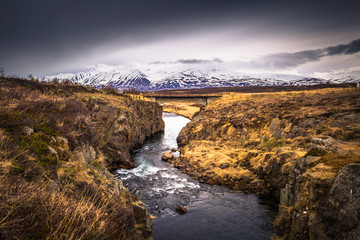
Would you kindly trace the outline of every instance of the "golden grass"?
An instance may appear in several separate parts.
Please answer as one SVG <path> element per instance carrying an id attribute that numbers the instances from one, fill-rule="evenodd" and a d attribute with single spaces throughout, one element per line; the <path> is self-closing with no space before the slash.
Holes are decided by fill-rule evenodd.
<path id="1" fill-rule="evenodd" d="M 346 141 L 336 145 L 345 151 L 353 152 L 352 156 L 342 157 L 344 156 L 325 155 L 321 161 L 325 164 L 318 166 L 307 173 L 311 177 L 325 179 L 333 179 L 336 173 L 346 164 L 353 162 L 358 162 L 360 148 L 356 141 L 352 142 L 358 135 L 359 123 L 337 118 L 339 112 L 351 117 L 360 116 L 357 112 L 360 107 L 358 102 L 360 90 L 355 88 L 333 89 L 335 88 L 306 91 L 263 93 L 228 93 L 208 105 L 186 126 L 184 137 L 181 137 L 181 152 L 183 157 L 193 168 L 193 174 L 198 175 L 213 174 L 214 178 L 223 178 L 230 177 L 246 179 L 256 181 L 256 173 L 270 174 L 274 171 L 278 171 L 285 176 L 289 176 L 292 169 L 293 163 L 306 156 L 312 144 L 311 139 L 324 135 L 331 135 L 334 139 Z M 224 169 L 219 167 L 223 164 L 230 165 Z"/>
<path id="2" fill-rule="evenodd" d="M 97 173 L 97 167 L 101 169 L 102 160 L 100 159 L 95 163 L 86 167 L 74 159 L 70 161 L 61 161 L 57 169 L 48 169 L 39 165 L 37 158 L 30 155 L 27 150 L 21 152 L 14 142 L 4 132 L 0 130 L 0 235 L 5 239 L 60 239 L 127 239 L 134 230 L 133 210 L 131 206 L 127 205 L 127 200 L 116 191 L 109 191 L 108 186 L 112 184 L 109 180 L 101 176 L 101 173 Z M 32 172 L 38 176 L 30 178 Z"/>
<path id="3" fill-rule="evenodd" d="M 268 100 L 279 98 L 286 97 L 284 98 L 293 97 L 311 97 L 317 95 L 321 95 L 332 94 L 352 92 L 356 91 L 359 92 L 360 90 L 353 88 L 324 88 L 326 89 L 310 90 L 297 91 L 283 92 L 275 92 L 267 93 L 269 92 L 261 93 L 224 93 L 221 98 L 218 99 L 211 103 L 212 104 L 206 108 L 211 109 L 215 109 L 221 107 L 230 106 L 234 102 L 238 101 L 262 99 L 270 99 Z"/>
<path id="4" fill-rule="evenodd" d="M 14 237 L 21 239 L 99 239 L 107 238 L 112 239 L 129 237 L 126 229 L 133 216 L 133 212 L 128 210 L 125 204 L 115 196 L 109 198 L 105 198 L 92 185 L 87 185 L 82 189 L 77 198 L 73 197 L 65 191 L 50 191 L 49 187 L 47 183 L 30 183 L 17 179 L 8 180 L 2 177 L 0 180 L 1 189 L 0 204 L 0 232 L 5 239 L 10 239 Z M 113 226 L 112 218 L 116 218 L 117 224 Z"/>
<path id="5" fill-rule="evenodd" d="M 244 149 L 238 149 L 234 148 L 229 144 L 225 144 L 223 147 L 219 148 L 218 145 L 213 142 L 209 141 L 191 141 L 190 144 L 183 148 L 182 156 L 186 157 L 192 165 L 195 165 L 201 168 L 207 170 L 204 172 L 213 172 L 217 176 L 223 178 L 227 176 L 231 176 L 236 178 L 243 177 L 251 177 L 253 174 L 247 169 L 241 167 L 238 163 L 238 161 L 242 161 L 249 153 L 244 151 Z M 226 164 L 230 167 L 222 169 L 220 165 Z"/>
<path id="6" fill-rule="evenodd" d="M 168 103 L 161 105 L 163 106 L 163 110 L 166 112 L 174 113 L 188 118 L 191 119 L 194 114 L 199 111 L 201 106 L 198 104 L 191 103 L 187 102 L 166 102 Z"/>
<path id="7" fill-rule="evenodd" d="M 358 154 L 338 155 L 340 154 L 324 154 L 326 155 L 322 156 L 322 162 L 328 166 L 332 167 L 331 168 L 331 171 L 336 172 L 337 172 L 343 168 L 343 166 L 344 166 L 350 163 L 360 163 L 360 155 Z"/>
<path id="8" fill-rule="evenodd" d="M 86 100 L 93 98 L 100 98 L 119 107 L 126 107 L 132 101 L 130 97 L 102 93 L 94 89 L 87 90 L 84 86 L 60 86 L 46 85 L 34 82 L 16 79 L 0 79 L 0 239 L 124 239 L 135 238 L 136 230 L 131 194 L 105 168 L 105 164 L 101 154 L 97 152 L 95 160 L 87 165 L 76 158 L 72 152 L 77 144 L 87 144 L 96 148 L 89 112 L 85 105 Z M 24 126 L 30 126 L 34 131 L 30 136 L 23 132 Z M 65 145 L 55 139 L 65 137 L 69 142 Z M 49 151 L 49 146 L 57 152 L 56 156 Z"/>

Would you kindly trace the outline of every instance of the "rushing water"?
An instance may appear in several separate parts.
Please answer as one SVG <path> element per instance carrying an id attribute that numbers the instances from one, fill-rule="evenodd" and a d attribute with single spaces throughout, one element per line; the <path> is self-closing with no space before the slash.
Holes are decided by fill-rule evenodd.
<path id="1" fill-rule="evenodd" d="M 186 118 L 170 113 L 164 113 L 163 118 L 165 122 L 165 132 L 156 136 L 149 140 L 139 149 L 134 153 L 133 158 L 138 167 L 130 170 L 120 169 L 113 173 L 121 179 L 127 188 L 146 204 L 151 214 L 156 217 L 154 221 L 154 240 L 201 239 L 270 239 L 272 232 L 272 222 L 274 214 L 274 210 L 261 202 L 255 195 L 248 195 L 219 186 L 212 186 L 200 183 L 179 171 L 170 164 L 161 160 L 162 153 L 177 147 L 176 138 L 182 128 L 190 121 Z M 175 210 L 178 205 L 184 205 L 188 212 L 184 215 L 177 214 Z"/>

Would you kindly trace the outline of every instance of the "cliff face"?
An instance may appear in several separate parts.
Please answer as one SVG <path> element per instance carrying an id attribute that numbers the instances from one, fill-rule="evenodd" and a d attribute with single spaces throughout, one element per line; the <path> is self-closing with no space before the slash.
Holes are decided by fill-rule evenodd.
<path id="1" fill-rule="evenodd" d="M 145 139 L 155 134 L 164 130 L 164 123 L 162 119 L 162 107 L 153 102 L 133 100 L 129 98 L 125 98 L 120 101 L 116 99 L 110 98 L 106 99 L 106 95 L 99 97 L 90 96 L 82 94 L 81 96 L 87 107 L 90 111 L 90 116 L 93 123 L 96 134 L 96 141 L 100 143 L 99 147 L 105 155 L 108 169 L 113 170 L 119 168 L 129 168 L 134 167 L 134 163 L 130 160 L 130 152 L 138 148 L 144 143 Z"/>
<path id="2" fill-rule="evenodd" d="M 0 239 L 46 239 L 152 239 L 152 222 L 144 204 L 129 193 L 120 180 L 115 178 L 109 171 L 118 167 L 133 167 L 129 152 L 140 146 L 146 138 L 164 129 L 162 118 L 162 108 L 155 103 L 134 100 L 129 97 L 116 94 L 109 94 L 82 86 L 64 85 L 51 85 L 18 79 L 0 79 Z"/>
<path id="3" fill-rule="evenodd" d="M 195 178 L 207 183 L 224 185 L 247 192 L 257 193 L 264 197 L 273 197 L 280 203 L 279 214 L 274 223 L 276 236 L 286 239 L 357 239 L 351 236 L 359 236 L 360 210 L 357 197 L 360 190 L 359 179 L 360 147 L 359 143 L 360 135 L 360 92 L 356 90 L 323 90 L 314 92 L 259 94 L 229 94 L 209 105 L 193 117 L 191 121 L 181 132 L 178 138 L 181 153 L 181 157 L 173 160 L 174 165 Z"/>

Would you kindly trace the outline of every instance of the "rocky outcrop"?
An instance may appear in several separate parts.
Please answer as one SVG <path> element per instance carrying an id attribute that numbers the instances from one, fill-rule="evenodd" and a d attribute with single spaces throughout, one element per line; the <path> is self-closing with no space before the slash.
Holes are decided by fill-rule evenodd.
<path id="1" fill-rule="evenodd" d="M 162 118 L 162 108 L 155 103 L 135 100 L 127 96 L 115 93 L 110 94 L 86 87 L 70 85 L 50 85 L 19 79 L 0 79 L 0 143 L 0 235 L 0 239 L 54 239 L 59 237 L 69 239 L 151 239 L 153 230 L 151 217 L 144 204 L 124 187 L 121 181 L 113 176 L 109 170 L 119 167 L 131 167 L 130 152 L 140 146 L 146 138 L 164 129 Z"/>
<path id="2" fill-rule="evenodd" d="M 360 163 L 353 163 L 346 165 L 340 170 L 335 178 L 335 173 L 323 169 L 320 175 L 318 171 L 306 171 L 304 161 L 306 160 L 302 158 L 302 163 L 295 166 L 288 184 L 281 191 L 279 215 L 275 221 L 276 229 L 276 233 L 286 239 L 306 239 L 310 238 L 317 239 L 342 239 L 355 240 L 359 238 L 360 206 L 359 198 L 360 186 Z"/>
<path id="3" fill-rule="evenodd" d="M 329 215 L 330 223 L 325 227 L 330 236 L 341 236 L 342 239 L 355 239 L 360 237 L 360 225 L 358 224 L 360 221 L 360 164 L 353 163 L 345 166 L 338 174 L 331 188 L 328 200 L 332 207 L 326 215 Z"/>
<path id="4" fill-rule="evenodd" d="M 136 166 L 130 158 L 130 153 L 141 146 L 145 140 L 155 134 L 163 131 L 165 126 L 162 116 L 162 107 L 156 103 L 152 102 L 134 100 L 123 96 L 121 104 L 117 105 L 104 97 L 91 96 L 84 101 L 90 112 L 90 118 L 94 126 L 95 140 L 98 144 L 99 150 L 104 156 L 107 169 L 111 171 L 120 168 L 131 168 Z M 147 210 L 145 205 L 135 197 L 132 202 L 134 217 L 139 235 L 145 238 L 151 237 L 153 229 L 151 217 Z M 91 146 L 86 153 L 84 150 L 82 155 L 87 159 L 91 160 L 94 155 Z M 114 177 L 107 174 L 107 179 Z M 115 179 L 110 181 L 120 181 Z"/>
<path id="5" fill-rule="evenodd" d="M 280 203 L 279 214 L 274 223 L 276 236 L 285 239 L 357 239 L 360 224 L 358 203 L 354 196 L 360 191 L 358 183 L 358 163 L 360 163 L 360 146 L 358 140 L 360 136 L 360 95 L 358 90 L 349 91 L 258 95 L 246 96 L 230 94 L 210 104 L 192 118 L 191 122 L 182 130 L 177 139 L 182 157 L 171 160 L 174 165 L 194 178 L 206 183 L 223 185 L 250 193 L 256 193 L 263 197 L 272 198 Z"/>
<path id="6" fill-rule="evenodd" d="M 162 108 L 157 103 L 151 102 L 133 100 L 125 98 L 122 105 L 116 105 L 104 98 L 100 97 L 91 97 L 85 100 L 90 111 L 91 119 L 95 127 L 96 137 L 100 148 L 107 158 L 107 165 L 110 170 L 114 170 L 118 168 L 130 168 L 135 166 L 130 157 L 130 152 L 138 148 L 144 143 L 145 139 L 164 130 L 164 123 L 162 119 Z"/>

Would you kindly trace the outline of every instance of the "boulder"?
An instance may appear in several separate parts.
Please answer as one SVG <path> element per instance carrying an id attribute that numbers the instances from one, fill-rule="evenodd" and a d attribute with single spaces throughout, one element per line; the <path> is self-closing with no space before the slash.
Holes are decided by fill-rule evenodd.
<path id="1" fill-rule="evenodd" d="M 323 138 L 312 138 L 311 142 L 314 144 L 322 146 L 329 147 L 335 144 L 336 142 L 332 137 L 328 136 L 324 136 Z"/>
<path id="2" fill-rule="evenodd" d="M 136 222 L 136 226 L 138 234 L 140 233 L 140 234 L 142 238 L 138 238 L 141 239 L 152 239 L 153 225 L 153 223 L 151 219 L 151 216 L 147 210 L 145 205 L 140 201 L 134 201 L 133 203 L 133 207 L 134 217 Z"/>
<path id="3" fill-rule="evenodd" d="M 186 213 L 187 211 L 187 210 L 184 206 L 180 205 L 178 205 L 176 209 L 176 212 L 182 215 Z"/>
<path id="4" fill-rule="evenodd" d="M 34 129 L 31 128 L 27 126 L 24 126 L 22 130 L 22 132 L 23 134 L 28 136 L 32 134 L 33 132 L 34 134 Z"/>
<path id="5" fill-rule="evenodd" d="M 173 159 L 174 159 L 174 155 L 170 152 L 166 152 L 161 155 L 161 159 L 165 161 L 169 161 Z"/>
<path id="6" fill-rule="evenodd" d="M 221 169 L 226 169 L 230 167 L 231 166 L 227 163 L 224 163 L 219 166 Z"/>

